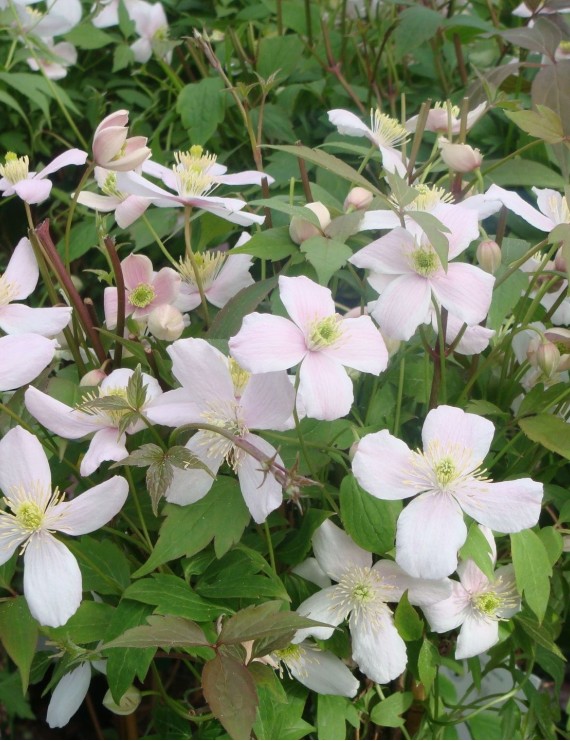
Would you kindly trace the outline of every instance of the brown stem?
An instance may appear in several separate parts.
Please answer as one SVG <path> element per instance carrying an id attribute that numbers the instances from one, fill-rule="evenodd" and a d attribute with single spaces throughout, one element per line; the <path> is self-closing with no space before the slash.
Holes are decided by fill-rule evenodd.
<path id="1" fill-rule="evenodd" d="M 321 22 L 323 37 L 328 65 L 328 70 L 336 77 L 338 81 L 351 98 L 362 114 L 366 114 L 366 109 L 360 100 L 354 92 L 345 78 L 341 71 L 341 64 L 335 60 L 332 50 L 328 33 L 328 30 L 323 19 Z"/>
<path id="2" fill-rule="evenodd" d="M 110 236 L 106 236 L 104 241 L 113 270 L 117 292 L 117 314 L 116 333 L 122 340 L 124 334 L 125 320 L 125 314 L 126 310 L 125 305 L 126 290 L 121 265 L 115 245 L 114 239 Z M 116 368 L 121 367 L 123 343 L 117 340 L 115 346 L 113 365 Z"/>
<path id="3" fill-rule="evenodd" d="M 466 87 L 468 83 L 468 77 L 464 59 L 462 47 L 460 38 L 458 34 L 454 34 L 453 39 L 454 46 L 458 69 L 462 82 L 462 84 Z"/>
<path id="4" fill-rule="evenodd" d="M 35 235 L 42 246 L 60 283 L 66 292 L 70 301 L 74 307 L 84 329 L 101 364 L 105 362 L 107 357 L 99 336 L 93 325 L 88 311 L 72 281 L 54 244 L 49 229 L 49 220 L 45 219 L 34 231 Z"/>
<path id="5" fill-rule="evenodd" d="M 297 158 L 300 172 L 302 185 L 305 197 L 308 203 L 312 203 L 314 201 L 311 189 L 307 171 L 305 163 L 302 158 Z M 299 146 L 302 143 L 298 142 Z"/>

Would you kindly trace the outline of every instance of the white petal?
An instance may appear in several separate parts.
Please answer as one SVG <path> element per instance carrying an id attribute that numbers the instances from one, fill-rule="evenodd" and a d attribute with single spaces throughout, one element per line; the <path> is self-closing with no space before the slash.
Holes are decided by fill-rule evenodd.
<path id="1" fill-rule="evenodd" d="M 279 281 L 280 298 L 293 322 L 302 330 L 306 332 L 311 324 L 316 321 L 335 314 L 335 307 L 330 289 L 319 285 L 305 276 L 292 277 L 280 276 Z"/>
<path id="2" fill-rule="evenodd" d="M 173 479 L 165 495 L 167 501 L 180 505 L 185 505 L 193 503 L 204 497 L 210 490 L 215 480 L 206 471 L 191 468 L 184 470 L 176 468 L 173 474 Z M 199 431 L 189 440 L 185 447 L 199 458 L 205 464 L 215 476 L 223 460 L 223 453 L 212 445 L 212 438 L 207 432 Z"/>
<path id="3" fill-rule="evenodd" d="M 384 559 L 374 564 L 373 570 L 381 576 L 386 592 L 381 598 L 386 602 L 398 602 L 404 592 L 408 590 L 408 597 L 411 604 L 422 606 L 429 605 L 445 599 L 450 595 L 452 582 L 448 579 L 435 580 L 425 579 L 418 579 L 410 576 L 395 562 Z"/>
<path id="4" fill-rule="evenodd" d="M 175 427 L 193 423 L 203 420 L 202 415 L 203 407 L 198 405 L 194 400 L 192 395 L 187 386 L 163 393 L 147 405 L 145 411 L 147 417 L 156 424 Z"/>
<path id="5" fill-rule="evenodd" d="M 255 522 L 260 523 L 264 522 L 269 514 L 280 506 L 283 499 L 282 487 L 272 474 L 262 470 L 262 464 L 247 453 L 239 465 L 238 476 L 243 498 Z M 256 447 L 269 458 L 275 458 L 276 463 L 283 465 L 281 458 L 277 454 L 275 448 L 258 436 L 249 434 L 244 439 Z"/>
<path id="6" fill-rule="evenodd" d="M 102 423 L 96 416 L 87 414 L 70 407 L 31 386 L 25 392 L 25 403 L 28 410 L 43 426 L 56 434 L 68 439 L 77 439 L 94 431 L 101 428 Z"/>
<path id="7" fill-rule="evenodd" d="M 452 581 L 452 593 L 449 598 L 428 606 L 423 607 L 422 609 L 433 631 L 443 633 L 455 629 L 464 622 L 471 609 L 470 600 L 470 595 L 460 583 Z"/>
<path id="8" fill-rule="evenodd" d="M 346 570 L 355 567 L 368 568 L 372 567 L 372 555 L 360 547 L 342 530 L 329 520 L 325 521 L 313 534 L 313 550 L 319 564 L 327 575 L 336 581 L 340 581 Z"/>
<path id="9" fill-rule="evenodd" d="M 46 368 L 53 358 L 56 347 L 56 342 L 36 334 L 21 334 L 19 335 L 10 335 L 0 338 L 0 391 L 13 390 L 31 382 Z"/>
<path id="10" fill-rule="evenodd" d="M 261 314 L 256 312 L 246 316 L 238 333 L 229 340 L 229 347 L 232 355 L 242 367 L 253 373 L 265 373 L 275 371 L 285 370 L 298 364 L 303 358 L 307 352 L 306 341 L 303 333 L 295 323 L 286 318 L 267 314 Z"/>
<path id="11" fill-rule="evenodd" d="M 431 298 L 430 282 L 421 276 L 414 273 L 400 276 L 386 287 L 376 304 L 372 314 L 380 326 L 381 330 L 394 339 L 409 340 L 417 329 L 419 325 L 428 321 Z"/>
<path id="12" fill-rule="evenodd" d="M 41 625 L 56 627 L 64 625 L 80 606 L 82 594 L 82 581 L 80 569 L 75 558 L 67 548 L 47 532 L 39 531 L 30 538 L 24 556 L 24 593 L 31 613 Z"/>
<path id="13" fill-rule="evenodd" d="M 17 292 L 12 296 L 12 300 L 21 300 L 27 298 L 33 291 L 36 287 L 39 275 L 39 268 L 33 250 L 31 243 L 28 238 L 23 237 L 16 246 L 4 273 L 4 280 L 9 284 L 17 286 Z"/>
<path id="14" fill-rule="evenodd" d="M 331 586 L 331 581 L 319 565 L 317 559 L 313 557 L 309 557 L 299 564 L 294 567 L 291 571 L 305 579 L 319 586 L 324 589 Z"/>
<path id="15" fill-rule="evenodd" d="M 295 401 L 295 391 L 285 370 L 271 373 L 255 374 L 251 376 L 246 386 L 240 401 L 245 424 L 250 429 L 268 429 L 275 430 L 286 429 L 286 424 L 292 414 Z"/>
<path id="16" fill-rule="evenodd" d="M 330 123 L 337 127 L 339 133 L 345 135 L 358 137 L 363 136 L 369 138 L 373 138 L 373 133 L 355 114 L 343 109 L 335 109 L 328 111 L 328 115 Z"/>
<path id="17" fill-rule="evenodd" d="M 80 472 L 82 476 L 90 476 L 104 461 L 119 461 L 128 456 L 128 451 L 125 446 L 126 440 L 126 434 L 119 434 L 118 429 L 113 427 L 106 427 L 96 432 L 81 463 Z"/>
<path id="18" fill-rule="evenodd" d="M 217 401 L 224 402 L 234 400 L 234 391 L 227 358 L 219 351 L 202 339 L 189 338 L 175 341 L 167 350 L 173 361 L 173 373 L 192 399 L 202 410 Z"/>
<path id="19" fill-rule="evenodd" d="M 332 626 L 337 626 L 346 618 L 348 611 L 339 610 L 338 603 L 333 599 L 337 586 L 332 586 L 324 589 L 316 593 L 301 603 L 297 609 L 298 614 L 309 618 L 316 621 L 326 623 Z M 314 627 L 300 630 L 296 632 L 294 642 L 298 643 L 310 635 L 321 640 L 325 640 L 331 637 L 334 631 L 334 627 Z"/>
<path id="20" fill-rule="evenodd" d="M 342 336 L 340 340 L 332 346 L 323 348 L 321 353 L 347 367 L 377 375 L 387 368 L 388 360 L 388 353 L 382 335 L 368 316 L 359 316 L 361 317 L 344 319 L 341 324 Z"/>
<path id="21" fill-rule="evenodd" d="M 299 373 L 300 378 L 299 391 L 307 416 L 317 419 L 326 420 L 334 420 L 349 414 L 354 398 L 354 394 L 352 381 L 343 366 L 337 361 L 328 357 L 320 352 L 308 352 L 303 360 Z"/>
<path id="22" fill-rule="evenodd" d="M 287 665 L 293 677 L 310 689 L 320 694 L 353 697 L 357 692 L 359 685 L 358 681 L 342 661 L 329 651 L 321 651 L 307 642 L 303 642 L 300 646 L 303 653 L 299 660 Z"/>
<path id="23" fill-rule="evenodd" d="M 449 455 L 453 458 L 457 457 L 456 465 L 461 461 L 461 468 L 466 472 L 479 466 L 488 452 L 494 435 L 494 425 L 488 420 L 478 415 L 467 413 L 458 408 L 445 405 L 441 405 L 435 409 L 431 410 L 426 417 L 422 431 L 423 450 L 433 449 L 441 452 L 441 456 Z"/>
<path id="24" fill-rule="evenodd" d="M 472 611 L 466 616 L 458 637 L 455 655 L 456 659 L 466 659 L 480 654 L 486 651 L 498 642 L 499 637 L 498 628 L 498 621 L 482 617 Z"/>
<path id="25" fill-rule="evenodd" d="M 91 679 L 91 669 L 89 663 L 82 663 L 70 672 L 64 675 L 53 691 L 47 711 L 47 722 L 50 728 L 60 728 L 65 726 L 80 707 L 88 691 Z"/>
<path id="26" fill-rule="evenodd" d="M 46 519 L 46 527 L 71 535 L 76 536 L 91 532 L 102 527 L 120 512 L 127 498 L 129 489 L 126 479 L 120 476 L 116 476 L 88 490 L 69 502 L 63 502 L 51 508 Z"/>
<path id="27" fill-rule="evenodd" d="M 36 437 L 19 426 L 9 430 L 0 442 L 0 488 L 6 497 L 11 500 L 13 492 L 22 488 L 26 494 L 26 499 L 35 501 L 43 510 L 51 496 L 51 474 L 47 458 L 40 442 Z"/>
<path id="28" fill-rule="evenodd" d="M 420 491 L 422 487 L 411 484 L 409 474 L 414 462 L 414 454 L 404 442 L 393 436 L 385 429 L 379 432 L 366 435 L 359 441 L 352 463 L 352 470 L 360 486 L 374 496 L 380 499 L 402 499 L 412 496 Z"/>
<path id="29" fill-rule="evenodd" d="M 24 542 L 29 536 L 29 531 L 25 530 L 14 516 L 8 513 L 1 512 L 0 515 L 0 565 L 5 564 L 11 557 L 20 544 Z"/>
<path id="30" fill-rule="evenodd" d="M 22 304 L 12 304 L 0 308 L 0 328 L 8 334 L 34 333 L 46 337 L 53 337 L 63 330 L 70 322 L 72 311 L 71 307 L 32 308 Z"/>
<path id="31" fill-rule="evenodd" d="M 503 533 L 517 532 L 532 527 L 537 524 L 540 515 L 543 492 L 543 485 L 527 478 L 497 483 L 480 482 L 475 480 L 466 483 L 454 494 L 464 511 L 476 521 L 496 531 Z"/>
<path id="32" fill-rule="evenodd" d="M 375 615 L 373 620 L 361 615 L 358 620 L 353 613 L 350 620 L 350 628 L 352 639 L 352 656 L 363 673 L 376 683 L 384 684 L 395 679 L 402 674 L 406 667 L 407 661 L 406 646 L 395 627 L 390 613 L 387 609 Z"/>

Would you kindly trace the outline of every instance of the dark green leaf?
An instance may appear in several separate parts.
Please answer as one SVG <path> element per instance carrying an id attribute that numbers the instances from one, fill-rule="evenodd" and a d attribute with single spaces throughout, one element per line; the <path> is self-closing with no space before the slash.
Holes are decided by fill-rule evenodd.
<path id="1" fill-rule="evenodd" d="M 305 253 L 307 261 L 315 268 L 319 282 L 326 286 L 332 277 L 338 270 L 344 266 L 353 253 L 351 249 L 345 244 L 341 242 L 321 236 L 316 236 L 303 241 L 300 248 L 303 253 Z"/>
<path id="2" fill-rule="evenodd" d="M 346 531 L 356 543 L 366 550 L 381 555 L 393 548 L 396 528 L 396 522 L 402 506 L 400 501 L 389 501 L 377 499 L 363 490 L 358 484 L 352 475 L 343 478 L 340 489 L 340 497 L 341 519 Z"/>
<path id="3" fill-rule="evenodd" d="M 429 693 L 435 679 L 437 672 L 437 667 L 440 662 L 440 658 L 439 653 L 434 645 L 425 637 L 419 652 L 418 663 L 418 668 L 419 678 L 424 686 L 427 693 Z"/>
<path id="4" fill-rule="evenodd" d="M 381 727 L 399 727 L 403 725 L 404 720 L 401 716 L 411 705 L 413 700 L 413 696 L 411 692 L 397 692 L 382 701 L 373 708 L 370 715 L 372 722 Z"/>
<path id="5" fill-rule="evenodd" d="M 121 595 L 123 591 L 130 582 L 130 571 L 128 562 L 124 554 L 119 547 L 109 540 L 98 541 L 90 536 L 84 536 L 80 539 L 71 539 L 66 543 L 68 547 L 76 557 L 80 566 L 83 578 L 83 590 L 92 590 L 100 594 L 106 595 L 110 594 Z"/>
<path id="6" fill-rule="evenodd" d="M 559 417 L 548 414 L 539 414 L 535 416 L 521 419 L 518 422 L 519 426 L 527 437 L 531 440 L 540 444 L 547 449 L 552 451 L 562 456 L 567 459 L 570 459 L 570 436 L 568 433 L 568 423 Z"/>
<path id="7" fill-rule="evenodd" d="M 38 623 L 31 615 L 24 597 L 16 597 L 0 604 L 0 639 L 8 655 L 17 666 L 20 674 L 23 694 L 27 693 L 31 665 L 35 654 L 38 635 Z"/>
<path id="8" fill-rule="evenodd" d="M 226 101 L 226 94 L 223 81 L 218 77 L 209 77 L 185 86 L 180 93 L 177 100 L 176 109 L 181 118 L 183 126 L 188 130 L 193 144 L 203 145 L 210 139 L 224 118 Z"/>
<path id="9" fill-rule="evenodd" d="M 63 643 L 70 641 L 76 644 L 84 644 L 99 641 L 106 631 L 113 616 L 114 608 L 110 605 L 101 602 L 83 601 L 75 614 L 63 626 L 56 628 L 44 628 L 43 630 L 52 640 Z"/>
<path id="10" fill-rule="evenodd" d="M 246 641 L 268 638 L 288 634 L 293 631 L 318 625 L 315 621 L 303 617 L 294 612 L 280 611 L 282 603 L 278 601 L 273 601 L 258 605 L 252 605 L 235 614 L 224 623 L 218 639 L 220 643 L 242 643 Z"/>
<path id="11" fill-rule="evenodd" d="M 516 624 L 537 644 L 564 661 L 566 660 L 564 655 L 553 641 L 551 636 L 544 627 L 530 617 L 520 614 L 513 617 Z"/>
<path id="12" fill-rule="evenodd" d="M 478 567 L 490 581 L 494 581 L 494 564 L 491 555 L 491 547 L 477 523 L 472 523 L 469 529 L 467 538 L 459 553 L 461 559 L 465 560 L 469 559 L 473 560 Z"/>
<path id="13" fill-rule="evenodd" d="M 298 246 L 290 239 L 288 227 L 284 227 L 278 227 L 258 232 L 246 243 L 240 247 L 234 248 L 231 254 L 247 254 L 262 259 L 274 261 L 281 260 L 290 256 L 298 252 Z"/>
<path id="14" fill-rule="evenodd" d="M 182 648 L 192 646 L 206 646 L 210 645 L 199 625 L 187 619 L 172 616 L 150 615 L 147 619 L 148 624 L 128 629 L 120 636 L 104 644 L 99 650 L 104 651 L 113 648 L 155 648 L 159 646 L 165 648 Z"/>
<path id="15" fill-rule="evenodd" d="M 273 277 L 268 279 L 262 280 L 239 291 L 224 307 L 216 316 L 208 333 L 208 339 L 228 339 L 236 334 L 240 329 L 244 316 L 256 310 L 260 304 L 277 285 L 277 278 Z"/>
<path id="16" fill-rule="evenodd" d="M 408 597 L 407 590 L 399 602 L 394 615 L 394 621 L 399 633 L 405 641 L 410 641 L 417 640 L 422 637 L 424 624 L 418 613 L 410 603 Z"/>
<path id="17" fill-rule="evenodd" d="M 330 695 L 324 695 L 318 694 L 317 717 L 318 739 L 335 739 L 342 740 L 346 738 L 346 709 L 349 702 L 345 697 Z"/>
<path id="18" fill-rule="evenodd" d="M 148 604 L 155 605 L 158 611 L 166 615 L 172 615 L 202 622 L 212 620 L 225 612 L 225 608 L 215 606 L 195 593 L 185 581 L 177 576 L 165 574 L 153 574 L 152 578 L 143 579 L 135 582 L 125 590 L 123 597 Z"/>
<path id="19" fill-rule="evenodd" d="M 528 605 L 541 623 L 546 611 L 550 590 L 550 583 L 549 579 L 552 574 L 552 570 L 547 552 L 540 538 L 531 530 L 525 530 L 518 533 L 511 534 L 512 558 L 515 571 L 517 588 L 524 596 Z"/>

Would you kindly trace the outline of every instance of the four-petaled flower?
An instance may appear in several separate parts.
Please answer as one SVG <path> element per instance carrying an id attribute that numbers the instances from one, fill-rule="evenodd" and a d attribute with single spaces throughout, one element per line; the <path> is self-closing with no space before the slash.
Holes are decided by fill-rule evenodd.
<path id="1" fill-rule="evenodd" d="M 48 198 L 53 184 L 46 178 L 66 165 L 82 165 L 86 163 L 87 153 L 78 149 L 71 149 L 58 156 L 39 172 L 29 172 L 29 156 L 18 157 L 14 152 L 7 152 L 4 165 L 0 165 L 0 193 L 5 197 L 16 194 L 24 201 L 29 204 L 39 204 Z"/>

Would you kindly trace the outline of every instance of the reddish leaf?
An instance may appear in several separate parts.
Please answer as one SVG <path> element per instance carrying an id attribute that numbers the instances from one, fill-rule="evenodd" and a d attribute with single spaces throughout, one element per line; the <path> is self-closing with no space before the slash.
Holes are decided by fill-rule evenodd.
<path id="1" fill-rule="evenodd" d="M 249 739 L 256 714 L 258 699 L 253 678 L 245 666 L 229 656 L 220 654 L 205 664 L 202 675 L 203 692 L 212 712 L 233 739 Z"/>

